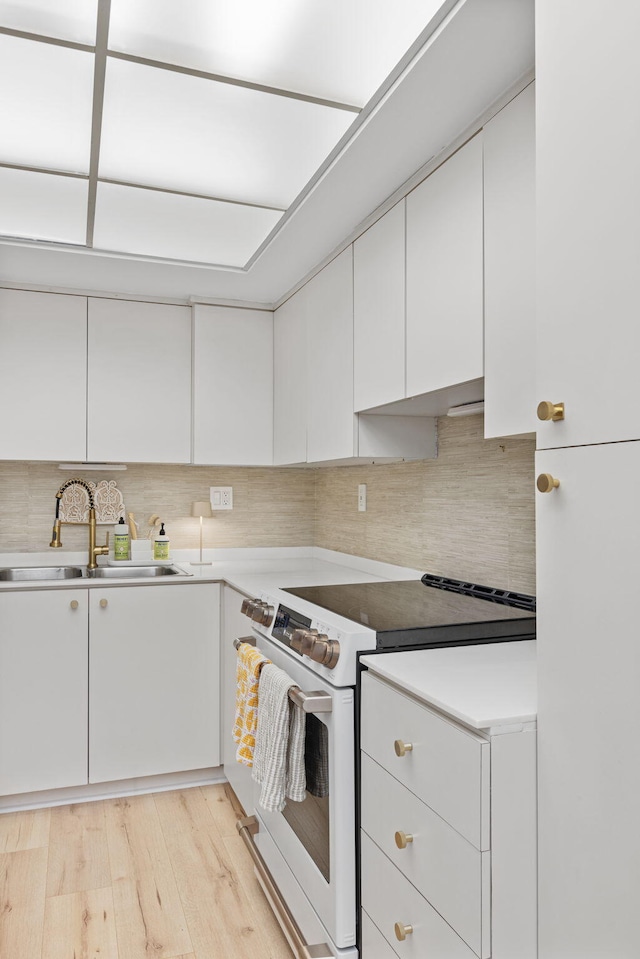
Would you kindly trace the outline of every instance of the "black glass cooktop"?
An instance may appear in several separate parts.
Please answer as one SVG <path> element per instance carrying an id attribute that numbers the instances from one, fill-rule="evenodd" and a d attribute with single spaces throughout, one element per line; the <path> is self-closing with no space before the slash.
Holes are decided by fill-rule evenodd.
<path id="1" fill-rule="evenodd" d="M 331 612 L 377 631 L 377 648 L 393 648 L 399 646 L 417 646 L 443 643 L 454 644 L 535 638 L 535 598 L 425 574 L 422 580 L 365 583 L 289 588 L 284 591 Z"/>

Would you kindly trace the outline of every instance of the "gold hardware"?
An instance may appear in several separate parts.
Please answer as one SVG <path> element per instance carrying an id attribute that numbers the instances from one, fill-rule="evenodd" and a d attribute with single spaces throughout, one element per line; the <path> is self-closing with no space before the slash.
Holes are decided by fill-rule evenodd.
<path id="1" fill-rule="evenodd" d="M 73 485 L 79 485 L 87 492 L 89 500 L 89 560 L 87 566 L 88 571 L 97 568 L 96 556 L 101 555 L 108 555 L 109 549 L 109 535 L 107 531 L 107 543 L 103 546 L 96 546 L 96 514 L 93 493 L 87 481 L 80 478 L 72 478 L 62 484 L 55 496 L 56 500 L 56 511 L 50 547 L 57 548 L 62 547 L 61 536 L 61 523 L 59 516 L 60 502 L 65 490 Z"/>
<path id="2" fill-rule="evenodd" d="M 398 757 L 404 757 L 406 753 L 412 751 L 413 747 L 413 743 L 405 743 L 401 740 L 396 740 L 394 743 L 394 748 L 395 752 Z"/>
<path id="3" fill-rule="evenodd" d="M 537 415 L 539 420 L 546 421 L 552 421 L 556 422 L 564 419 L 564 403 L 553 403 L 546 401 L 539 402 L 537 409 Z"/>
<path id="4" fill-rule="evenodd" d="M 80 603 L 76 600 L 72 600 L 70 603 L 70 607 L 73 611 L 74 610 L 78 609 Z"/>
<path id="5" fill-rule="evenodd" d="M 413 933 L 413 925 L 406 925 L 396 922 L 394 928 L 396 938 L 400 941 L 404 941 L 408 935 Z"/>
<path id="6" fill-rule="evenodd" d="M 99 603 L 100 607 L 104 609 L 108 606 L 108 601 L 106 598 L 102 598 Z"/>
<path id="7" fill-rule="evenodd" d="M 412 843 L 414 838 L 412 834 L 407 834 L 402 831 L 395 831 L 395 842 L 398 849 L 405 849 L 409 843 Z"/>
<path id="8" fill-rule="evenodd" d="M 538 491 L 542 493 L 548 493 L 553 491 L 553 489 L 558 488 L 560 484 L 559 480 L 548 473 L 542 473 L 537 477 L 536 484 Z"/>

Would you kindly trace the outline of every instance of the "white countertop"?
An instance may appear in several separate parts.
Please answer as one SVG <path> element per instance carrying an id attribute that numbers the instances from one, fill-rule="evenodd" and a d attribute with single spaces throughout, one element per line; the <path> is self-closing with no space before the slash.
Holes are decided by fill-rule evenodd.
<path id="1" fill-rule="evenodd" d="M 477 645 L 427 649 L 416 651 L 364 656 L 361 661 L 372 672 L 463 723 L 476 729 L 534 723 L 537 715 L 536 641 L 528 640 Z"/>

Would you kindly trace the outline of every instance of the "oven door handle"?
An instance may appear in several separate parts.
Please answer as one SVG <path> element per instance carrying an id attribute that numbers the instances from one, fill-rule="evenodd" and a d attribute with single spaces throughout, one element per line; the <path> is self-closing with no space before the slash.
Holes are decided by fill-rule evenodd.
<path id="1" fill-rule="evenodd" d="M 305 713 L 330 713 L 332 710 L 332 698 L 330 694 L 322 691 L 312 691 L 308 693 L 303 691 L 297 686 L 292 686 L 289 691 L 289 697 L 294 703 L 302 708 Z M 244 637 L 233 640 L 233 645 L 236 650 L 244 643 L 255 646 L 257 641 L 252 637 Z"/>

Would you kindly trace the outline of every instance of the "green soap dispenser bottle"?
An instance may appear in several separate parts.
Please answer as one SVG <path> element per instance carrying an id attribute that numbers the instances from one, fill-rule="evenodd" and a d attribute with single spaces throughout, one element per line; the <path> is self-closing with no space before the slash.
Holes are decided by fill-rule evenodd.
<path id="1" fill-rule="evenodd" d="M 123 517 L 120 517 L 119 521 L 114 528 L 114 559 L 117 561 L 130 560 L 130 538 L 128 525 L 125 522 Z"/>
<path id="2" fill-rule="evenodd" d="M 162 521 L 159 533 L 154 540 L 153 555 L 154 560 L 169 560 L 169 538 L 166 534 L 164 524 Z"/>

